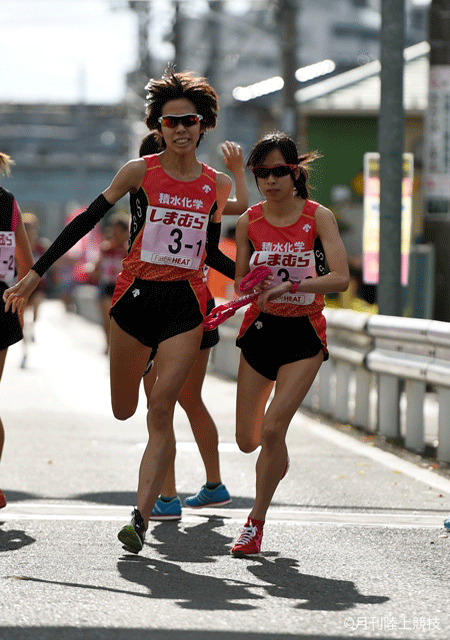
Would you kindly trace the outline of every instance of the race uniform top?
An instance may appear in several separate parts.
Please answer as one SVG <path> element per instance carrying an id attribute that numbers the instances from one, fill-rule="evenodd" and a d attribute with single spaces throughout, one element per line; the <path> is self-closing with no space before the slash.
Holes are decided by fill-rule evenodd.
<path id="1" fill-rule="evenodd" d="M 263 265 L 270 267 L 274 278 L 272 286 L 291 279 L 300 280 L 325 274 L 325 256 L 321 242 L 316 230 L 315 215 L 319 203 L 307 199 L 298 220 L 292 225 L 281 227 L 270 224 L 263 215 L 262 202 L 251 207 L 247 212 L 249 218 L 248 235 L 252 250 L 250 269 Z M 274 301 L 268 303 L 268 314 L 290 317 L 312 316 L 321 312 L 324 306 L 323 294 L 303 293 L 300 290 L 294 294 L 289 292 Z M 251 304 L 245 315 L 239 335 L 243 333 L 257 317 L 260 311 L 255 299 Z"/>
<path id="2" fill-rule="evenodd" d="M 0 186 L 0 282 L 6 283 L 9 287 L 13 284 L 15 276 L 15 248 L 16 244 L 15 237 L 15 232 L 19 218 L 19 209 L 16 201 L 12 193 Z"/>
<path id="3" fill-rule="evenodd" d="M 128 256 L 123 261 L 123 276 L 148 280 L 169 281 L 188 280 L 195 289 L 205 287 L 203 280 L 207 225 L 217 208 L 216 183 L 216 171 L 203 163 L 201 176 L 193 181 L 183 182 L 170 177 L 164 170 L 157 155 L 143 156 L 148 167 L 139 192 L 130 196 L 131 215 L 132 213 Z"/>

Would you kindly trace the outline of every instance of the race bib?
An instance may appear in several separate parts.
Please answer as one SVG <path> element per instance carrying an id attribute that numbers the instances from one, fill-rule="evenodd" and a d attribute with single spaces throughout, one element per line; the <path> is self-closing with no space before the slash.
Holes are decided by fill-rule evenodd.
<path id="1" fill-rule="evenodd" d="M 199 212 L 170 209 L 158 207 L 147 207 L 146 221 L 142 239 L 141 260 L 154 264 L 173 266 L 188 269 L 199 269 L 206 242 L 206 233 L 208 222 L 208 214 Z"/>
<path id="2" fill-rule="evenodd" d="M 313 249 L 310 251 L 291 253 L 282 253 L 270 251 L 259 251 L 254 253 L 251 258 L 250 265 L 251 269 L 261 265 L 265 265 L 270 267 L 274 276 L 273 287 L 285 281 L 292 279 L 297 281 L 312 277 L 316 277 L 315 258 Z M 303 293 L 300 290 L 296 293 L 287 293 L 276 299 L 271 301 L 274 303 L 287 303 L 299 305 L 308 305 L 313 303 L 315 299 L 315 293 Z"/>
<path id="3" fill-rule="evenodd" d="M 0 281 L 6 282 L 6 284 L 11 285 L 13 284 L 15 275 L 15 233 L 12 231 L 0 231 Z"/>

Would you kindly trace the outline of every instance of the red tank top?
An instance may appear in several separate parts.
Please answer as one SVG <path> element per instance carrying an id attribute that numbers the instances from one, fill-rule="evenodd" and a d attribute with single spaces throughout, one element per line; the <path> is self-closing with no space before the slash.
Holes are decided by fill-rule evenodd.
<path id="1" fill-rule="evenodd" d="M 158 155 L 144 156 L 147 166 L 147 170 L 139 192 L 130 199 L 131 211 L 130 248 L 127 256 L 123 261 L 124 275 L 148 280 L 169 281 L 188 280 L 194 288 L 205 288 L 202 269 L 204 264 L 207 226 L 210 218 L 217 209 L 216 184 L 216 171 L 203 163 L 200 178 L 187 182 L 178 181 L 168 175 L 162 167 Z"/>
<path id="2" fill-rule="evenodd" d="M 295 224 L 283 227 L 275 226 L 266 221 L 262 209 L 262 203 L 256 204 L 247 211 L 249 219 L 248 235 L 253 251 L 250 262 L 250 269 L 263 264 L 271 268 L 275 285 L 291 278 L 298 280 L 325 274 L 325 258 L 321 242 L 316 230 L 315 213 L 319 203 L 306 199 L 301 215 Z M 268 305 L 268 312 L 273 315 L 291 317 L 311 315 L 321 312 L 324 306 L 323 294 L 310 294 L 299 291 L 295 294 L 288 293 Z M 260 311 L 255 300 L 246 312 L 240 334 L 254 321 Z"/>

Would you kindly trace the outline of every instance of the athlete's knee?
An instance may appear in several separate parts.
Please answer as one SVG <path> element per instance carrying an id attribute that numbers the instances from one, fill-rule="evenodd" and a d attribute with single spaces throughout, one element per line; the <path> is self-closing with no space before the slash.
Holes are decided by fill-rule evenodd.
<path id="1" fill-rule="evenodd" d="M 148 422 L 149 428 L 160 431 L 163 431 L 171 426 L 173 417 L 174 405 L 163 398 L 151 398 L 148 408 Z"/>
<path id="2" fill-rule="evenodd" d="M 129 405 L 119 401 L 112 400 L 112 408 L 114 417 L 119 420 L 124 421 L 133 416 L 137 408 L 137 404 Z"/>
<path id="3" fill-rule="evenodd" d="M 260 443 L 255 438 L 248 435 L 249 434 L 236 433 L 236 442 L 240 450 L 244 453 L 251 453 L 256 450 Z"/>
<path id="4" fill-rule="evenodd" d="M 261 432 L 261 447 L 273 448 L 278 446 L 282 444 L 285 440 L 285 431 L 280 424 L 267 424 L 263 424 Z"/>

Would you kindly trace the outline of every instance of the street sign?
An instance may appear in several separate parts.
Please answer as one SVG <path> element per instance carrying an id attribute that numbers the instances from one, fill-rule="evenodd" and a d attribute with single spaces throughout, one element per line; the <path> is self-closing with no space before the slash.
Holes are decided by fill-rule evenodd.
<path id="1" fill-rule="evenodd" d="M 364 208 L 363 235 L 363 281 L 367 284 L 377 284 L 379 280 L 380 225 L 380 181 L 379 172 L 380 154 L 376 152 L 369 152 L 364 155 Z M 411 234 L 412 210 L 413 164 L 413 154 L 404 152 L 403 157 L 402 200 L 401 233 L 401 284 L 406 286 L 408 279 L 408 264 Z"/>

